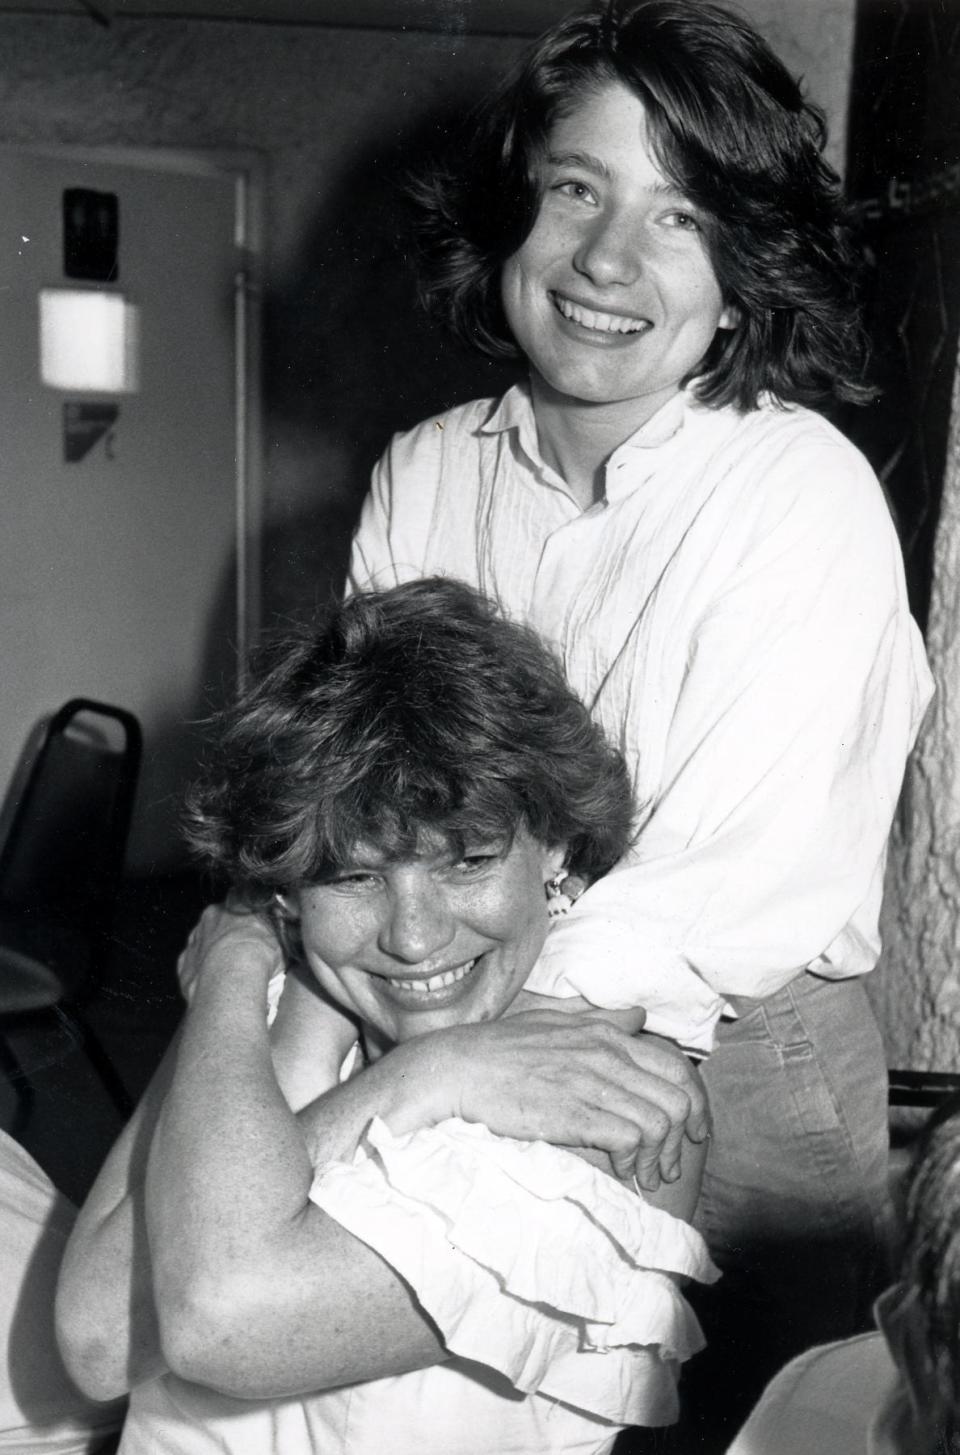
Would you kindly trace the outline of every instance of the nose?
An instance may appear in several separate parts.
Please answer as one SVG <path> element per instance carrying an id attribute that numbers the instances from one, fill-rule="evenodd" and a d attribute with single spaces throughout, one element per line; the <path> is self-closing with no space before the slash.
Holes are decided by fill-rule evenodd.
<path id="1" fill-rule="evenodd" d="M 456 936 L 456 923 L 441 889 L 428 878 L 416 876 L 395 884 L 389 892 L 379 935 L 379 947 L 383 952 L 410 965 L 426 962 L 444 950 Z"/>
<path id="2" fill-rule="evenodd" d="M 634 283 L 643 269 L 641 227 L 627 217 L 606 215 L 600 213 L 581 234 L 573 259 L 574 268 L 597 286 Z"/>

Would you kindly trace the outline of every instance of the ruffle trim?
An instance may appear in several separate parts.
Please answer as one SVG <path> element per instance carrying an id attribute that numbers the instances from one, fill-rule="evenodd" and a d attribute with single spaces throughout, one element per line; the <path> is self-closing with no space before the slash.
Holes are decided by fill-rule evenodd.
<path id="1" fill-rule="evenodd" d="M 483 1126 L 454 1119 L 398 1137 L 375 1117 L 352 1163 L 331 1163 L 319 1170 L 309 1196 L 318 1206 L 387 1261 L 411 1287 L 451 1353 L 501 1372 L 522 1393 L 539 1393 L 619 1425 L 671 1423 L 677 1415 L 676 1383 L 680 1364 L 704 1345 L 700 1326 L 670 1274 L 712 1283 L 719 1276 L 699 1235 L 686 1223 L 649 1205 L 631 1191 L 573 1155 L 540 1142 L 526 1143 L 496 1136 Z"/>

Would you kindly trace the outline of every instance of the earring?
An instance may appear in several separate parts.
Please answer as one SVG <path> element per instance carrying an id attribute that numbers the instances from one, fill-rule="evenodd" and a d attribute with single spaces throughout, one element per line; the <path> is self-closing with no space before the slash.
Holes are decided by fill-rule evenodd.
<path id="1" fill-rule="evenodd" d="M 282 892 L 275 892 L 272 897 L 275 908 L 282 920 L 291 920 L 297 917 L 287 901 L 287 896 Z"/>
<path id="2" fill-rule="evenodd" d="M 547 916 L 552 920 L 566 916 L 586 887 L 582 880 L 569 874 L 567 870 L 561 870 L 544 883 L 547 902 Z"/>

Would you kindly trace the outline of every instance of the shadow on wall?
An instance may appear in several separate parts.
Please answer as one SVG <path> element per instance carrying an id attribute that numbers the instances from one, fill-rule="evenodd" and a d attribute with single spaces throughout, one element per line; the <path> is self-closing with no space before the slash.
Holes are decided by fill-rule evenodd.
<path id="1" fill-rule="evenodd" d="M 882 392 L 877 404 L 848 413 L 843 426 L 868 457 L 888 490 L 902 537 L 912 609 L 922 626 L 926 623 L 932 579 L 934 542 L 940 507 L 960 325 L 960 276 L 955 261 L 960 243 L 957 160 L 960 155 L 960 119 L 956 99 L 960 85 L 960 10 L 928 0 L 901 0 L 895 5 L 858 0 L 849 130 L 848 182 L 866 263 L 866 322 L 874 345 L 873 376 Z"/>
<path id="2" fill-rule="evenodd" d="M 263 630 L 269 635 L 291 622 L 308 620 L 343 588 L 351 538 L 368 485 L 371 468 L 394 432 L 456 403 L 501 392 L 519 375 L 516 364 L 496 364 L 452 341 L 418 304 L 404 176 L 425 167 L 463 116 L 459 111 L 429 113 L 412 132 L 370 149 L 323 197 L 289 271 L 268 283 L 263 302 L 263 367 L 266 466 L 288 473 L 268 500 L 262 536 Z M 195 775 L 207 733 L 205 720 L 232 700 L 235 690 L 235 558 L 224 562 L 205 633 L 205 652 L 196 678 L 200 686 L 184 721 L 180 714 L 157 721 L 144 755 L 142 795 L 153 799 L 149 819 L 169 826 L 153 863 L 145 847 L 137 856 L 140 873 L 180 870 L 188 862 L 178 832 L 184 790 Z"/>
<path id="3" fill-rule="evenodd" d="M 429 114 L 412 134 L 371 149 L 323 200 L 292 269 L 267 290 L 264 302 L 264 377 L 268 438 L 282 432 L 300 441 L 303 454 L 328 461 L 320 466 L 323 478 L 304 484 L 308 505 L 268 517 L 263 542 L 264 624 L 302 616 L 342 589 L 350 539 L 368 484 L 370 469 L 394 432 L 459 402 L 500 392 L 518 377 L 517 364 L 496 364 L 449 339 L 418 305 L 413 265 L 409 207 L 403 191 L 403 176 L 422 170 L 462 122 L 463 112 Z"/>

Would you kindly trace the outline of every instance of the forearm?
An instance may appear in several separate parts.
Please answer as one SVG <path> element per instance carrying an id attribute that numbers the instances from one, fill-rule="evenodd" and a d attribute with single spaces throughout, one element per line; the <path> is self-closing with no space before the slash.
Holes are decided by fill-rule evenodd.
<path id="1" fill-rule="evenodd" d="M 64 1266 L 57 1296 L 57 1339 L 66 1365 L 77 1386 L 92 1399 L 107 1400 L 120 1397 L 145 1380 L 166 1372 L 156 1317 L 141 1200 L 125 1197 L 99 1226 L 90 1242 L 77 1249 L 77 1262 Z"/>
<path id="2" fill-rule="evenodd" d="M 632 1158 L 643 1131 L 635 1123 L 637 1103 L 657 1089 L 648 1109 L 659 1127 L 670 1120 L 657 1103 L 663 1094 L 674 1101 L 673 1124 L 682 1127 L 691 1102 L 676 1074 L 679 1058 L 586 1018 L 547 1014 L 435 1033 L 399 1046 L 353 1080 L 330 1090 L 295 1120 L 272 1072 L 263 1008 L 268 969 L 241 977 L 204 973 L 188 1016 L 175 1079 L 158 1124 L 148 1171 L 149 1230 L 163 1349 L 173 1369 L 190 1379 L 247 1397 L 303 1392 L 400 1372 L 444 1358 L 442 1344 L 398 1277 L 367 1248 L 317 1210 L 308 1200 L 315 1164 L 352 1158 L 358 1140 L 375 1114 L 398 1134 L 458 1113 L 512 1136 L 628 1148 Z M 571 1065 L 582 1071 L 582 1086 L 572 1086 Z M 479 1082 L 482 1095 L 463 1095 Z"/>
<path id="3" fill-rule="evenodd" d="M 325 996 L 309 970 L 300 963 L 287 968 L 276 1015 L 269 1032 L 273 1069 L 285 1100 L 295 1112 L 306 1106 L 337 1082 L 341 1066 L 359 1035 L 357 1024 Z"/>
<path id="4" fill-rule="evenodd" d="M 150 1258 L 143 1212 L 142 1186 L 150 1137 L 173 1070 L 177 1041 L 175 1037 L 148 1090 L 108 1157 L 77 1218 L 61 1266 L 56 1298 L 57 1337 L 65 1364 L 77 1385 L 93 1399 L 109 1399 L 128 1392 L 134 1385 L 164 1369 L 154 1304 Z"/>
<path id="5" fill-rule="evenodd" d="M 147 1174 L 148 1223 L 162 1347 L 171 1367 L 186 1378 L 246 1397 L 302 1393 L 407 1370 L 443 1358 L 443 1348 L 399 1278 L 374 1254 L 309 1203 L 313 1168 L 304 1137 L 273 1076 L 260 985 L 212 975 L 200 979 L 186 1024 L 176 1077 L 157 1124 Z M 348 1156 L 376 1108 L 356 1095 L 346 1098 L 357 1114 L 338 1120 L 331 1099 L 324 1112 L 323 1156 Z"/>
<path id="6" fill-rule="evenodd" d="M 271 1222 L 259 1231 L 263 1241 L 254 1243 L 248 1202 L 220 1200 L 213 1178 L 212 1152 L 196 1146 L 200 1161 L 192 1195 L 180 1186 L 180 1158 L 157 1201 L 156 1219 L 169 1217 L 170 1262 L 183 1267 L 183 1286 L 168 1274 L 162 1291 L 168 1313 L 167 1348 L 184 1376 L 245 1396 L 297 1392 L 399 1372 L 443 1358 L 443 1348 L 402 1284 L 376 1256 L 301 1198 L 284 1241 Z M 57 1298 L 58 1337 L 71 1378 L 93 1399 L 108 1399 L 165 1370 L 170 1362 L 162 1347 L 154 1294 L 154 1274 L 144 1209 L 144 1184 L 150 1141 L 173 1076 L 179 1033 L 143 1101 L 108 1157 L 75 1226 L 62 1267 Z M 222 1129 L 191 1103 L 184 1059 L 178 1072 L 177 1100 L 192 1137 L 207 1129 L 222 1147 Z M 208 1235 L 216 1228 L 203 1214 L 214 1195 L 228 1226 L 229 1243 Z M 182 1213 L 163 1212 L 168 1193 Z M 218 1357 L 203 1363 L 213 1341 L 218 1341 Z M 302 1320 L 302 1333 L 292 1354 L 291 1341 Z M 374 1112 L 365 1107 L 357 1119 L 364 1124 Z M 238 1238 L 243 1231 L 251 1237 L 247 1247 Z M 165 1235 L 157 1231 L 158 1252 Z M 248 1108 L 247 1122 L 259 1109 Z"/>

